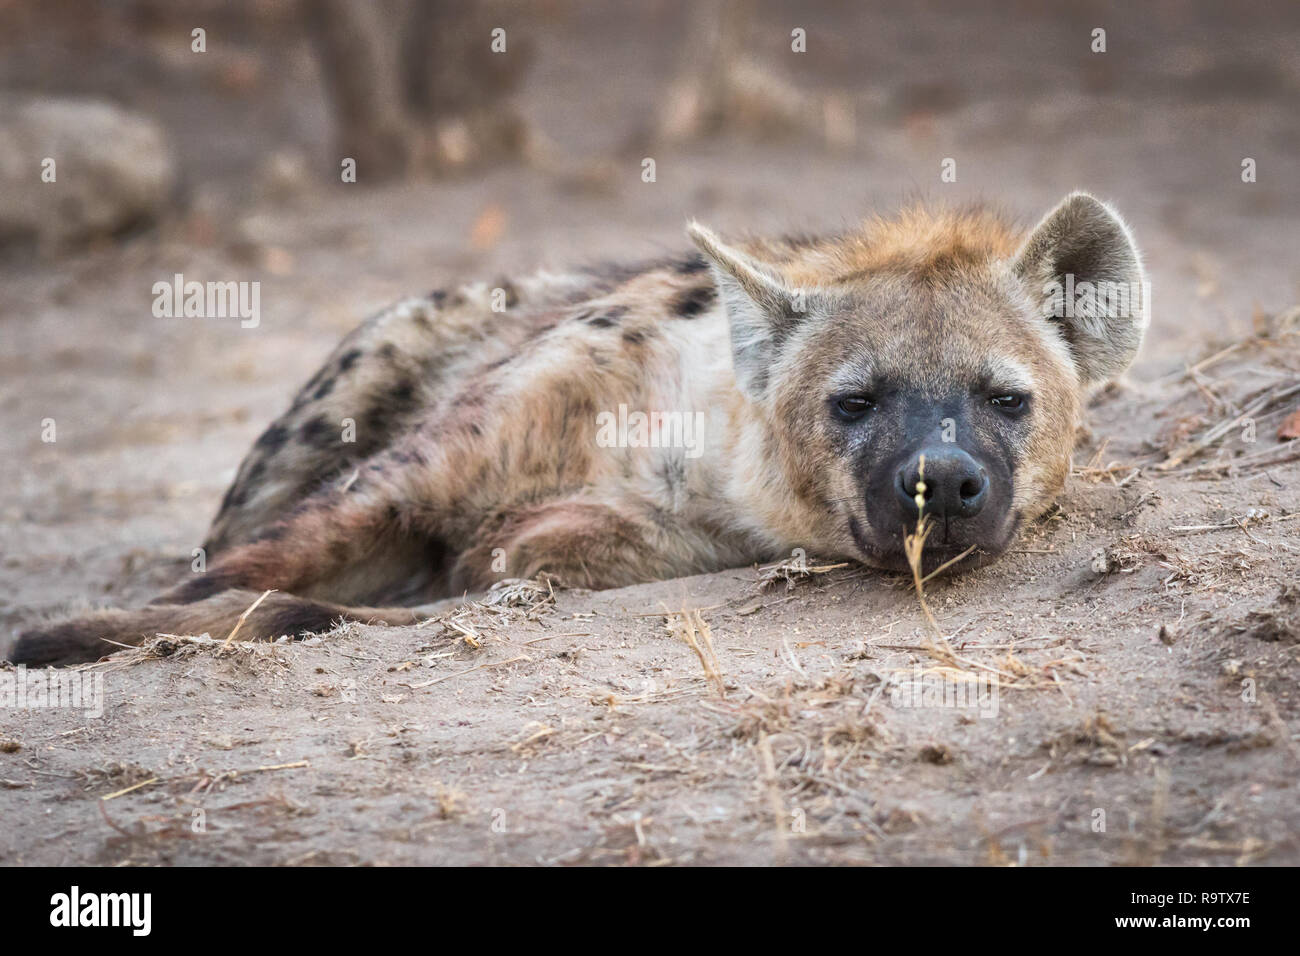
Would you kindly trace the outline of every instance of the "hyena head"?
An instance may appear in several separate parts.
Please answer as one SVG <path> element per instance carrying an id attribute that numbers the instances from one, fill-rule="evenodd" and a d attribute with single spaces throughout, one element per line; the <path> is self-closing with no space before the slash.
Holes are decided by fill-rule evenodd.
<path id="1" fill-rule="evenodd" d="M 1090 390 L 1121 373 L 1133 360 L 1145 329 L 1147 298 L 1139 254 L 1126 227 L 1111 209 L 1089 195 L 1075 192 L 1050 213 L 1026 237 L 986 211 L 945 214 L 913 211 L 830 241 L 728 247 L 697 224 L 690 231 L 711 262 L 729 321 L 735 376 L 750 413 L 762 421 L 763 449 L 747 466 L 766 472 L 752 477 L 768 490 L 763 519 L 775 538 L 889 568 L 904 567 L 903 534 L 916 530 L 920 514 L 931 518 L 924 563 L 931 568 L 971 548 L 970 564 L 1005 550 L 1021 523 L 1046 511 L 1066 480 L 1081 402 Z"/>

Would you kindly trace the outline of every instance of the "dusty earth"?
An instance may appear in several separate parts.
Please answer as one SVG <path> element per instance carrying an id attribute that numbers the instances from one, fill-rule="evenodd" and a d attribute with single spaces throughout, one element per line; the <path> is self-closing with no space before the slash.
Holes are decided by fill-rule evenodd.
<path id="1" fill-rule="evenodd" d="M 297 645 L 157 639 L 86 671 L 103 676 L 103 716 L 68 709 L 0 709 L 0 862 L 8 864 L 1300 864 L 1300 447 L 1276 437 L 1297 399 L 1268 400 L 1300 379 L 1295 228 L 1300 207 L 1295 12 L 1235 11 L 1231 23 L 1166 26 L 1098 6 L 1078 22 L 928 8 L 903 20 L 861 10 L 856 20 L 807 17 L 826 53 L 814 85 L 852 82 L 858 92 L 858 144 L 838 151 L 803 136 L 767 139 L 739 132 L 657 149 L 658 182 L 640 182 L 640 151 L 628 152 L 673 65 L 672 45 L 649 13 L 569 15 L 542 37 L 534 79 L 522 98 L 539 127 L 576 157 L 606 156 L 613 171 L 603 183 L 508 165 L 438 184 L 366 187 L 331 182 L 336 167 L 312 75 L 296 45 L 255 96 L 239 98 L 205 74 L 150 86 L 113 73 L 111 63 L 58 78 L 97 86 L 166 120 L 188 173 L 177 217 L 155 230 L 55 256 L 14 255 L 0 263 L 0 634 L 86 604 L 143 602 L 183 574 L 240 456 L 339 338 L 364 315 L 409 292 L 465 278 L 608 257 L 639 257 L 681 245 L 689 215 L 722 229 L 824 229 L 918 193 L 940 202 L 990 198 L 1030 220 L 1077 186 L 1110 198 L 1127 215 L 1147 255 L 1156 309 L 1144 352 L 1125 382 L 1098 397 L 1060 506 L 988 569 L 926 584 L 927 600 L 947 646 L 933 634 L 907 579 L 852 567 L 788 575 L 755 567 L 599 593 L 519 589 L 450 609 L 419 628 L 349 626 Z M 153 317 L 151 284 L 182 271 L 187 277 L 262 281 L 262 324 Z M 909 706 L 897 691 L 921 676 L 950 682 L 980 677 L 997 690 L 992 707 Z M 1111 48 L 1104 63 L 1087 59 L 1090 13 L 1107 16 Z M 958 182 L 939 183 L 939 160 L 955 156 Z M 1259 182 L 1245 184 L 1239 170 L 1245 156 L 1258 160 Z M 42 421 L 54 419 L 57 441 L 41 442 Z M 272 174 L 300 158 L 308 174 Z M 769 52 L 781 56 L 786 17 Z"/>

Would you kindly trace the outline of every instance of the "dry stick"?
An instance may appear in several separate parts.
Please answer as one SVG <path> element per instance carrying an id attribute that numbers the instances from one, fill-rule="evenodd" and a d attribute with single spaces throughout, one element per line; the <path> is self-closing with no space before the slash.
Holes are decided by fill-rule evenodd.
<path id="1" fill-rule="evenodd" d="M 103 800 L 99 800 L 97 804 L 100 814 L 106 824 L 119 833 L 131 839 L 135 839 L 137 835 L 125 829 L 114 821 L 109 817 Z"/>
<path id="2" fill-rule="evenodd" d="M 700 661 L 707 681 L 714 685 L 720 697 L 725 698 L 725 683 L 720 672 L 720 668 L 711 640 L 711 631 L 698 610 L 688 610 L 684 609 L 680 612 L 671 613 L 668 618 L 680 616 L 683 625 L 677 634 L 693 649 Z M 703 639 L 707 649 L 707 654 L 695 637 L 697 631 Z"/>
<path id="3" fill-rule="evenodd" d="M 523 660 L 532 660 L 526 655 L 520 655 L 503 661 L 483 663 L 456 673 L 443 675 L 421 683 L 404 685 L 411 689 L 419 689 L 433 685 L 442 681 L 465 675 L 474 671 L 485 668 L 499 666 Z"/>
<path id="4" fill-rule="evenodd" d="M 930 580 L 938 575 L 951 566 L 958 562 L 971 553 L 976 549 L 976 545 L 972 545 L 964 551 L 955 557 L 944 563 L 928 574 L 921 581 L 922 584 Z"/>
<path id="5" fill-rule="evenodd" d="M 784 807 L 779 788 L 779 782 L 770 740 L 766 733 L 760 731 L 759 744 L 763 774 L 773 819 L 776 844 L 775 848 L 779 858 L 783 860 L 788 852 L 788 838 L 784 824 L 785 818 Z"/>
<path id="6" fill-rule="evenodd" d="M 156 783 L 171 783 L 187 779 L 191 776 L 199 776 L 200 783 L 205 779 L 212 779 L 207 774 L 201 773 L 196 775 L 183 775 L 166 779 L 153 777 L 104 796 L 100 798 L 101 812 L 108 823 L 120 832 L 132 835 L 111 821 L 104 812 L 102 803 L 130 793 Z M 247 770 L 237 770 L 227 772 L 236 777 L 246 774 L 305 768 L 311 766 L 307 760 L 301 760 L 296 762 L 252 768 Z"/>
<path id="7" fill-rule="evenodd" d="M 307 760 L 300 760 L 298 761 L 275 765 L 261 766 L 245 771 L 234 771 L 237 775 L 243 773 L 253 773 L 305 768 L 311 766 Z"/>
<path id="8" fill-rule="evenodd" d="M 1166 530 L 1173 533 L 1188 534 L 1224 530 L 1244 529 L 1250 525 L 1266 525 L 1300 518 L 1300 512 L 1275 517 L 1261 518 L 1247 518 L 1243 521 L 1234 520 L 1230 522 L 1216 525 L 1172 526 Z"/>
<path id="9" fill-rule="evenodd" d="M 1258 398 L 1233 418 L 1228 419 L 1208 430 L 1204 434 L 1171 453 L 1165 461 L 1156 466 L 1159 471 L 1168 471 L 1178 465 L 1216 441 L 1241 423 L 1245 419 L 1257 414 L 1274 403 L 1284 400 L 1292 395 L 1300 393 L 1300 382 L 1288 387 L 1275 389 Z"/>
<path id="10" fill-rule="evenodd" d="M 1174 384 L 1187 377 L 1203 371 L 1220 360 L 1226 357 L 1249 342 L 1257 341 L 1253 338 L 1234 343 L 1214 354 L 1178 372 L 1172 373 L 1161 379 L 1156 380 L 1155 384 Z"/>
<path id="11" fill-rule="evenodd" d="M 1210 463 L 1176 471 L 1169 472 L 1170 477 L 1195 477 L 1199 475 L 1223 471 L 1248 465 L 1263 468 L 1274 465 L 1285 463 L 1300 457 L 1300 439 L 1293 439 L 1277 445 L 1242 455 L 1225 462 Z M 1281 457 L 1273 459 L 1268 456 L 1284 453 Z"/>
<path id="12" fill-rule="evenodd" d="M 234 627 L 228 635 L 219 650 L 223 651 L 231 644 L 247 618 L 265 599 L 269 594 L 273 593 L 275 589 L 268 589 L 241 614 Z"/>
<path id="13" fill-rule="evenodd" d="M 155 777 L 151 778 L 99 798 L 103 801 L 111 800 L 157 782 L 161 778 Z"/>

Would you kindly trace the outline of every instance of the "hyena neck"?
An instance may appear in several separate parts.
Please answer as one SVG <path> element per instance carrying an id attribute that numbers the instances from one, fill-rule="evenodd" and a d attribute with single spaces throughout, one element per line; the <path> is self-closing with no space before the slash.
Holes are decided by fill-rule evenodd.
<path id="1" fill-rule="evenodd" d="M 644 456 L 639 486 L 651 489 L 648 504 L 674 515 L 690 532 L 686 537 L 697 553 L 690 563 L 697 569 L 742 565 L 788 552 L 788 542 L 806 541 L 807 519 L 795 504 L 782 469 L 771 461 L 771 451 L 779 446 L 779 425 L 771 410 L 747 397 L 738 385 L 732 365 L 727 317 L 718 306 L 688 325 L 678 325 L 670 335 L 671 347 L 646 364 L 645 370 L 654 384 L 644 398 L 650 409 L 678 410 L 690 418 L 686 448 L 675 441 Z"/>
<path id="2" fill-rule="evenodd" d="M 772 453 L 783 445 L 780 426 L 769 409 L 745 397 L 732 378 L 728 400 L 725 405 L 725 441 L 721 442 L 714 466 L 714 488 L 719 489 L 720 505 L 726 509 L 731 524 L 743 538 L 749 551 L 748 560 L 764 560 L 787 554 L 794 547 L 809 547 L 818 516 L 790 482 L 778 455 Z"/>

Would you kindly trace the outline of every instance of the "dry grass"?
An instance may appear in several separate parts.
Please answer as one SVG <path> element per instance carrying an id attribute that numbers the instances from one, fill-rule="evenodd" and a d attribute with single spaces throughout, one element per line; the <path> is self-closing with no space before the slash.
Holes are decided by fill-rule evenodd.
<path id="1" fill-rule="evenodd" d="M 698 610 L 684 610 L 667 614 L 665 627 L 671 635 L 687 644 L 695 653 L 701 664 L 706 679 L 715 689 L 719 698 L 726 698 L 726 689 L 719 662 L 713 646 L 711 629 Z"/>
<path id="2" fill-rule="evenodd" d="M 88 665 L 92 667 L 104 667 L 111 671 L 132 667 L 147 661 L 166 658 L 182 660 L 204 654 L 226 659 L 251 674 L 262 674 L 269 670 L 287 666 L 280 653 L 284 646 L 291 643 L 291 638 L 285 636 L 273 641 L 261 640 L 232 640 L 233 634 L 224 639 L 214 638 L 207 634 L 193 635 L 181 635 L 161 633 L 137 646 L 125 647 L 101 663 Z"/>
<path id="3" fill-rule="evenodd" d="M 914 588 L 920 608 L 933 633 L 946 645 L 946 641 L 925 599 L 924 588 L 925 577 L 922 573 L 922 559 L 925 542 L 932 528 L 931 518 L 924 513 L 924 493 L 927 488 L 924 480 L 925 466 L 925 455 L 919 457 L 918 481 L 916 487 L 915 501 L 918 511 L 917 526 L 912 534 L 904 534 L 903 543 L 905 556 L 912 574 Z"/>
<path id="4" fill-rule="evenodd" d="M 792 590 L 798 583 L 811 580 L 839 569 L 850 567 L 848 562 L 829 564 L 809 564 L 806 557 L 801 554 L 797 554 L 782 562 L 759 568 L 760 573 L 759 584 L 760 590 L 768 591 L 776 588 L 783 581 L 787 591 Z"/>
<path id="5" fill-rule="evenodd" d="M 480 649 L 490 638 L 500 638 L 499 631 L 523 623 L 535 621 L 554 608 L 556 600 L 556 588 L 564 588 L 557 578 L 543 573 L 534 579 L 505 579 L 493 585 L 481 599 L 464 603 L 440 616 L 432 618 L 420 627 L 436 624 L 442 628 L 442 636 L 448 636 L 474 650 Z"/>
<path id="6" fill-rule="evenodd" d="M 1211 477 L 1243 468 L 1254 470 L 1300 458 L 1300 440 L 1286 440 L 1284 422 L 1299 409 L 1296 400 L 1300 393 L 1300 305 L 1275 316 L 1258 313 L 1254 316 L 1255 334 L 1218 350 L 1173 377 L 1175 382 L 1191 381 L 1192 390 L 1173 403 L 1177 404 L 1189 395 L 1204 400 L 1205 412 L 1180 414 L 1163 459 L 1154 467 L 1166 473 Z M 1217 449 L 1222 457 L 1233 434 L 1240 431 L 1243 443 L 1259 442 L 1262 446 L 1188 469 L 1176 470 L 1198 457 Z M 1205 375 L 1213 367 L 1220 378 L 1212 379 Z M 1281 444 L 1269 444 L 1269 434 Z"/>

